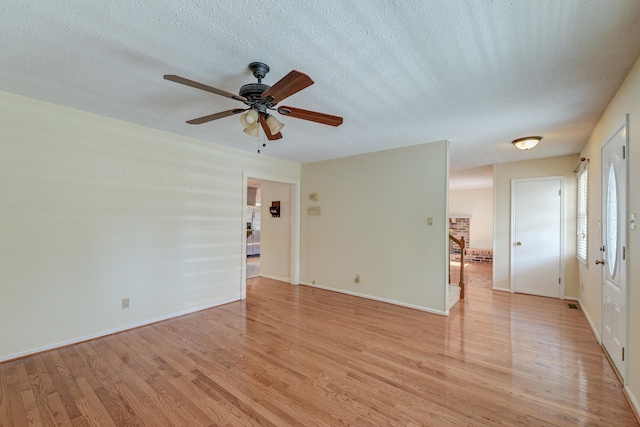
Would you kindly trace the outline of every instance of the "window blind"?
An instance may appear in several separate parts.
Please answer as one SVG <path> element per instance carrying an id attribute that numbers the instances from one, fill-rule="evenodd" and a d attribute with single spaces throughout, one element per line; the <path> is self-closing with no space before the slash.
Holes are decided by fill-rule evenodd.
<path id="1" fill-rule="evenodd" d="M 587 201 L 588 179 L 588 173 L 586 167 L 580 170 L 577 174 L 578 188 L 577 213 L 577 258 L 581 261 L 585 263 L 587 262 Z"/>

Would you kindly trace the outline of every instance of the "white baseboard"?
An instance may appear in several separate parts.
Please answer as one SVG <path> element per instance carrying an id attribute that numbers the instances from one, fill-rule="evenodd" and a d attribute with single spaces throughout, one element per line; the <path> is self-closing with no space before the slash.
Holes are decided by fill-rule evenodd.
<path id="1" fill-rule="evenodd" d="M 577 299 L 581 309 L 585 316 L 598 343 L 602 343 L 597 329 L 591 319 L 588 313 L 584 308 L 584 304 L 582 303 L 581 299 Z"/>
<path id="2" fill-rule="evenodd" d="M 290 278 L 288 278 L 276 276 L 265 274 L 260 274 L 260 277 L 262 277 L 270 279 L 284 282 L 288 283 L 292 283 L 291 282 Z"/>
<path id="3" fill-rule="evenodd" d="M 638 401 L 633 393 L 629 388 L 627 384 L 623 389 L 625 395 L 631 406 L 637 421 L 640 423 L 640 405 Z"/>
<path id="4" fill-rule="evenodd" d="M 301 285 L 307 286 L 330 291 L 341 293 L 362 298 L 378 301 L 405 307 L 423 311 L 439 315 L 448 316 L 448 311 L 446 312 L 429 308 L 427 307 L 419 306 L 402 302 L 373 296 L 344 290 L 340 289 L 322 286 L 315 284 L 300 282 Z"/>
<path id="5" fill-rule="evenodd" d="M 511 290 L 507 288 L 493 287 L 492 286 L 492 290 L 496 291 L 505 292 L 511 293 Z"/>
<path id="6" fill-rule="evenodd" d="M 34 348 L 28 350 L 6 355 L 0 355 L 0 363 L 29 356 L 35 354 L 84 342 L 121 332 L 181 316 L 234 302 L 240 300 L 237 298 L 220 301 L 213 304 L 198 307 L 143 321 L 104 331 L 75 338 L 68 340 Z"/>

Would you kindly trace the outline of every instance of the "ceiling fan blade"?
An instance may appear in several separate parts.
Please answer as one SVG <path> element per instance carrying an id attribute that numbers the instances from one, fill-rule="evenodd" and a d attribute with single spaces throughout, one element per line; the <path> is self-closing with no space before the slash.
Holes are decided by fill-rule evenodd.
<path id="1" fill-rule="evenodd" d="M 222 118 L 241 113 L 247 110 L 245 109 L 233 109 L 213 114 L 190 120 L 185 123 L 192 124 L 201 124 Z"/>
<path id="2" fill-rule="evenodd" d="M 262 94 L 262 99 L 266 101 L 271 105 L 274 105 L 286 98 L 311 85 L 315 82 L 310 77 L 303 73 L 293 70 L 292 71 L 268 89 Z"/>
<path id="3" fill-rule="evenodd" d="M 277 140 L 282 138 L 282 136 L 281 132 L 276 133 L 278 134 L 273 135 L 267 124 L 263 114 L 260 114 L 259 119 L 261 125 L 266 135 L 268 140 Z"/>
<path id="4" fill-rule="evenodd" d="M 182 77 L 175 75 L 164 75 L 164 79 L 165 79 L 199 89 L 203 90 L 222 96 L 237 100 L 243 102 L 247 102 L 247 99 L 241 96 L 219 89 Z"/>
<path id="5" fill-rule="evenodd" d="M 307 110 L 291 107 L 286 106 L 278 107 L 278 112 L 283 115 L 300 119 L 307 120 L 323 124 L 334 126 L 339 126 L 344 122 L 342 117 L 325 114 Z"/>

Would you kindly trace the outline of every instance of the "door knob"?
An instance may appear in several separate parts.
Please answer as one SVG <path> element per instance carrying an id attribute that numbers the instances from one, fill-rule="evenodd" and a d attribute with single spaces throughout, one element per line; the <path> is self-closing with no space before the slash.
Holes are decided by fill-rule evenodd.
<path id="1" fill-rule="evenodd" d="M 599 265 L 597 264 L 604 265 L 605 263 L 605 261 L 603 260 L 597 260 L 596 259 L 595 264 Z"/>
<path id="2" fill-rule="evenodd" d="M 516 246 L 521 246 L 522 244 L 519 240 L 517 243 L 516 241 Z"/>

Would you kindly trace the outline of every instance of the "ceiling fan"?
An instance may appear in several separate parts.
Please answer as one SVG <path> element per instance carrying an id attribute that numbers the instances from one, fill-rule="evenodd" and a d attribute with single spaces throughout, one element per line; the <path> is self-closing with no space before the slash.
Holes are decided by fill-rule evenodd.
<path id="1" fill-rule="evenodd" d="M 201 124 L 229 116 L 244 113 L 240 117 L 240 121 L 245 126 L 244 132 L 251 136 L 258 137 L 258 129 L 260 125 L 269 140 L 276 140 L 282 138 L 280 131 L 284 126 L 270 111 L 276 111 L 283 115 L 333 126 L 338 126 L 344 122 L 342 117 L 286 106 L 275 107 L 279 102 L 315 83 L 306 74 L 293 70 L 271 87 L 261 82 L 270 69 L 266 64 L 259 62 L 251 62 L 248 67 L 259 82 L 246 84 L 241 87 L 238 95 L 176 75 L 163 75 L 165 79 L 240 101 L 249 107 L 247 108 L 237 108 L 189 120 L 185 123 L 192 124 Z"/>

